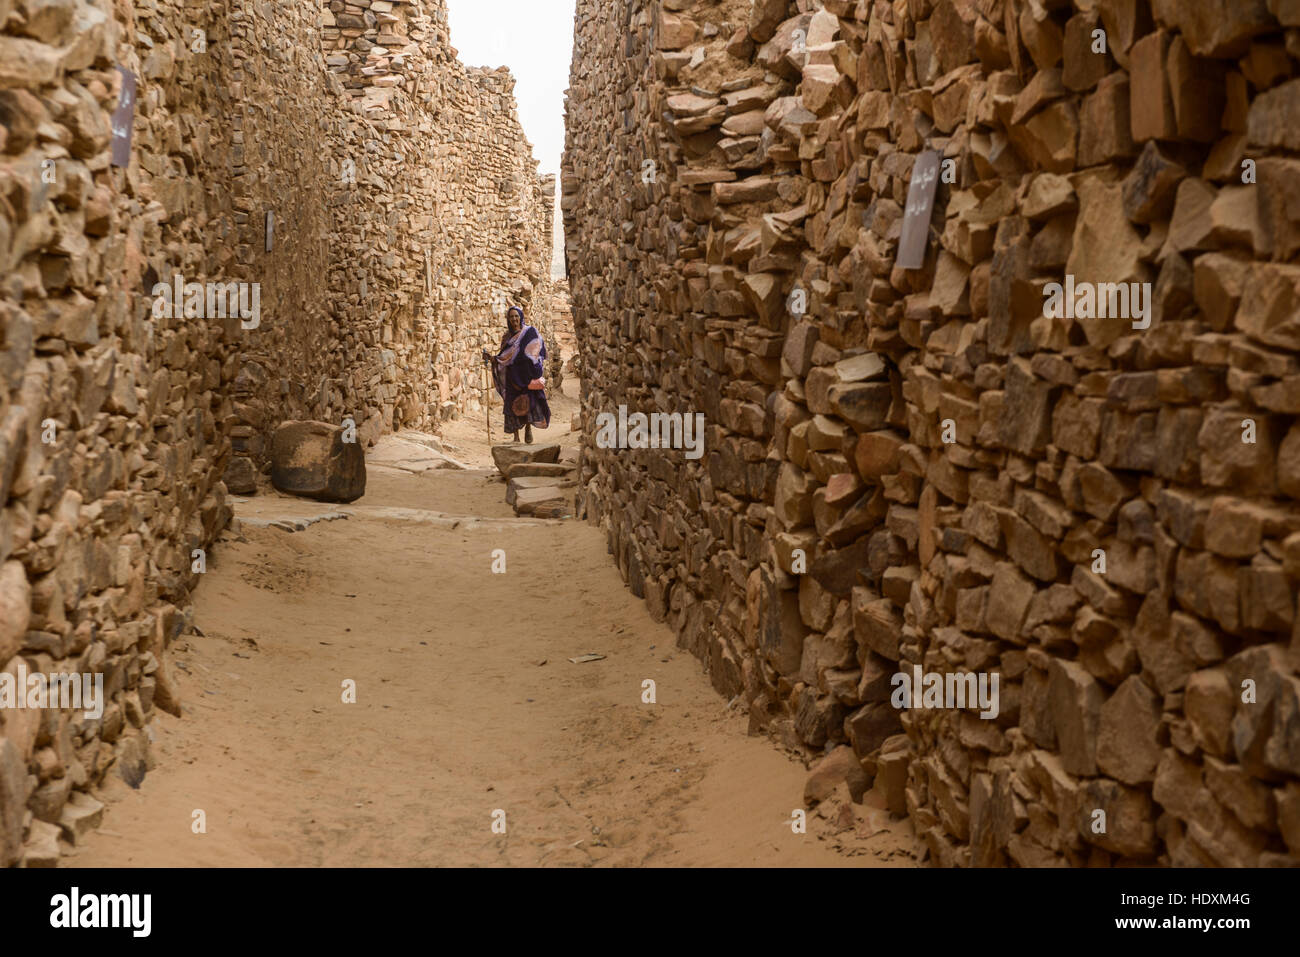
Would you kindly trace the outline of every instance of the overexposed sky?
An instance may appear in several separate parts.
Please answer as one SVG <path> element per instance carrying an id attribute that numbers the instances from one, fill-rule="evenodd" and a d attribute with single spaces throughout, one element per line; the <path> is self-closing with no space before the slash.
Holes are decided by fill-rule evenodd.
<path id="1" fill-rule="evenodd" d="M 451 41 L 466 66 L 508 67 L 517 81 L 515 91 L 520 121 L 540 163 L 538 172 L 558 174 L 564 143 L 564 92 L 569 83 L 575 0 L 448 0 Z"/>

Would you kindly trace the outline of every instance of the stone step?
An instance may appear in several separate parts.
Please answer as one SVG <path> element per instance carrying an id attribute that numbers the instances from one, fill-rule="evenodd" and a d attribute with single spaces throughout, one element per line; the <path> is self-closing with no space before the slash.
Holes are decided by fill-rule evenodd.
<path id="1" fill-rule="evenodd" d="M 563 462 L 552 463 L 544 462 L 524 462 L 510 466 L 505 473 L 507 480 L 526 477 L 569 477 L 576 468 L 576 464 Z"/>
<path id="2" fill-rule="evenodd" d="M 561 450 L 559 445 L 543 445 L 509 444 L 505 445 L 493 446 L 491 450 L 494 462 L 501 473 L 505 475 L 510 466 L 522 463 L 556 463 L 559 459 Z"/>
<path id="3" fill-rule="evenodd" d="M 525 491 L 546 489 L 561 490 L 576 487 L 576 483 L 557 477 L 537 476 L 539 477 L 525 477 L 510 479 L 507 485 L 506 504 L 515 505 L 520 494 Z"/>
<path id="4" fill-rule="evenodd" d="M 568 499 L 561 501 L 545 503 L 532 507 L 531 515 L 536 518 L 564 519 L 573 517 L 574 510 Z"/>
<path id="5" fill-rule="evenodd" d="M 536 515 L 544 517 L 563 517 L 571 513 L 568 488 L 559 486 L 519 489 L 511 503 L 518 515 Z"/>

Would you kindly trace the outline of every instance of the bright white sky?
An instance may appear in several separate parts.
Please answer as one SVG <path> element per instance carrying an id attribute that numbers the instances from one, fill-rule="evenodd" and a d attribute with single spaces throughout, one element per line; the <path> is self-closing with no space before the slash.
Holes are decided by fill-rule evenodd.
<path id="1" fill-rule="evenodd" d="M 517 82 L 515 92 L 521 124 L 539 162 L 539 172 L 558 174 L 564 145 L 564 92 L 568 86 L 576 0 L 448 0 L 451 42 L 458 51 L 461 62 L 468 66 L 509 67 Z"/>

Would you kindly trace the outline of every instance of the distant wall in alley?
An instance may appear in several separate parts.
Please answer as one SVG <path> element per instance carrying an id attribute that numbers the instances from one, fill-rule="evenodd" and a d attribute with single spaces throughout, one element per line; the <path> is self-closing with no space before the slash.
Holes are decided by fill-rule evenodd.
<path id="1" fill-rule="evenodd" d="M 274 321 L 246 338 L 234 391 L 241 422 L 235 427 L 236 467 L 247 478 L 250 463 L 263 463 L 269 431 L 285 418 L 310 417 L 338 423 L 351 416 L 364 443 L 401 426 L 436 429 L 439 422 L 474 405 L 482 395 L 481 347 L 498 345 L 507 302 L 548 311 L 553 179 L 540 177 L 517 118 L 510 72 L 464 67 L 450 45 L 443 0 L 332 2 L 317 11 L 309 5 L 281 5 L 269 22 L 255 3 L 245 9 L 239 57 L 244 87 L 240 105 L 247 166 L 232 177 L 248 220 L 241 225 L 240 250 L 250 275 L 264 275 Z M 275 216 L 273 250 L 264 252 L 265 213 Z"/>

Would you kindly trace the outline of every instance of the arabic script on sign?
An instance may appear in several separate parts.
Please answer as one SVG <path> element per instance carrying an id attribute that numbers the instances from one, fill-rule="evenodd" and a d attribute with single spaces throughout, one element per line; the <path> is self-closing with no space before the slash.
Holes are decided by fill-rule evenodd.
<path id="1" fill-rule="evenodd" d="M 933 205 L 937 189 L 940 158 L 939 152 L 931 150 L 918 155 L 913 166 L 895 265 L 903 269 L 919 269 L 924 264 Z"/>

